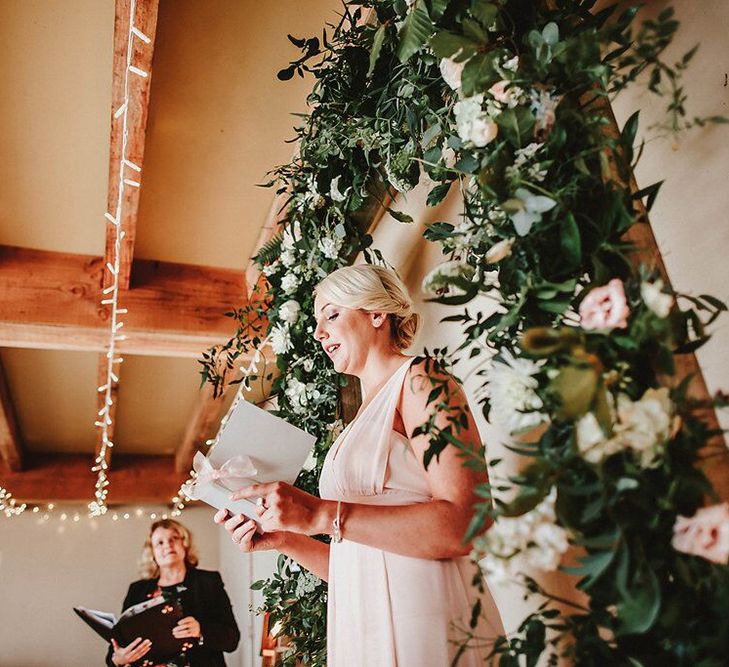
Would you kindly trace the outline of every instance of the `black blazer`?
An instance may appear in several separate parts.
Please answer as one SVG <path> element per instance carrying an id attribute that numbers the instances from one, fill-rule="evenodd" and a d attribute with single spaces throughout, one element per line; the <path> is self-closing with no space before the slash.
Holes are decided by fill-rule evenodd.
<path id="1" fill-rule="evenodd" d="M 196 646 L 186 653 L 192 667 L 225 667 L 223 652 L 233 652 L 237 647 L 241 636 L 232 611 L 230 600 L 225 590 L 220 574 L 215 571 L 208 571 L 195 568 L 188 568 L 183 584 L 187 589 L 180 594 L 185 616 L 193 616 L 199 621 L 204 642 L 202 646 Z M 157 579 L 143 579 L 134 582 L 130 585 L 123 604 L 123 610 L 135 604 L 147 600 L 157 587 Z M 113 648 L 111 644 L 107 655 L 106 664 L 110 667 L 114 667 L 112 660 Z"/>

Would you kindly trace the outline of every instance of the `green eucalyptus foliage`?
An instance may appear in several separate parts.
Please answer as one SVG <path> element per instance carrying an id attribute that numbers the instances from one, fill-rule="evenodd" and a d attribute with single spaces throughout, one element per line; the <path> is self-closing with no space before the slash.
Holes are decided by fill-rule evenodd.
<path id="1" fill-rule="evenodd" d="M 445 427 L 430 421 L 416 430 L 431 437 L 426 466 L 448 445 L 461 449 L 465 466 L 485 470 L 484 455 L 461 446 L 459 434 L 468 424 L 465 414 L 449 411 L 447 371 L 461 355 L 496 353 L 496 363 L 516 359 L 532 365 L 542 436 L 511 448 L 529 461 L 522 475 L 476 489 L 479 500 L 466 539 L 475 539 L 477 557 L 489 554 L 480 537 L 493 520 L 517 519 L 553 496 L 556 523 L 583 552 L 577 565 L 564 569 L 576 575 L 590 602 L 568 614 L 553 607 L 551 594 L 522 573 L 525 593 L 544 601 L 513 635 L 496 640 L 490 656 L 499 665 L 555 664 L 562 654 L 582 665 L 721 665 L 729 651 L 729 575 L 726 568 L 676 552 L 670 544 L 676 515 L 691 515 L 713 491 L 697 465 L 699 451 L 715 433 L 697 416 L 685 382 L 674 381 L 674 354 L 694 351 L 708 339 L 706 329 L 726 306 L 711 296 L 690 297 L 661 290 L 655 274 L 637 266 L 625 234 L 634 224 L 643 224 L 661 183 L 632 192 L 629 177 L 642 148 L 635 146 L 640 116 L 633 114 L 619 133 L 612 133 L 608 99 L 641 78 L 651 91 L 667 98 L 667 121 L 658 131 L 675 131 L 724 120 L 718 117 L 687 119 L 681 77 L 696 49 L 671 65 L 662 56 L 679 26 L 670 8 L 638 26 L 635 7 L 595 9 L 593 0 L 414 0 L 344 3 L 341 21 L 315 38 L 288 38 L 302 53 L 278 74 L 281 80 L 311 74 L 310 110 L 296 127 L 297 158 L 273 170 L 268 184 L 282 197 L 281 232 L 260 250 L 257 260 L 265 275 L 248 306 L 229 313 L 239 324 L 234 339 L 204 354 L 202 377 L 220 391 L 245 355 L 268 339 L 277 347 L 275 387 L 278 414 L 317 435 L 313 466 L 296 483 L 316 494 L 321 463 L 336 432 L 339 379 L 313 336 L 313 288 L 320 279 L 364 250 L 370 261 L 383 261 L 364 229 L 374 208 L 389 201 L 388 192 L 409 190 L 428 176 L 433 183 L 426 202 L 434 207 L 456 186 L 465 198 L 462 224 L 434 222 L 424 234 L 450 257 L 449 269 L 431 281 L 434 299 L 456 308 L 445 320 L 462 324 L 464 342 L 455 350 L 435 349 L 426 358 L 435 378 L 429 401 L 449 413 Z M 325 661 L 326 586 L 282 556 L 274 578 L 254 585 L 264 593 L 264 607 L 292 642 L 287 664 L 323 665 Z M 668 399 L 656 387 L 670 386 L 670 426 L 648 454 L 617 445 L 603 457 L 590 456 L 579 443 L 578 428 L 589 418 L 606 441 L 619 442 L 621 406 L 634 405 L 649 395 Z M 577 311 L 593 290 L 618 278 L 627 308 L 625 321 L 604 330 L 582 328 Z M 483 370 L 480 408 L 488 419 L 494 406 L 488 371 Z M 486 316 L 470 304 L 483 293 L 497 298 L 501 307 Z M 681 307 L 659 308 L 642 291 L 651 283 L 659 299 L 678 299 Z M 270 372 L 265 367 L 243 381 L 250 384 Z M 458 72 L 457 81 L 446 81 L 444 65 Z M 408 215 L 388 208 L 396 220 L 412 222 Z M 518 491 L 508 503 L 499 496 L 505 490 Z M 480 639 L 465 631 L 462 646 Z"/>

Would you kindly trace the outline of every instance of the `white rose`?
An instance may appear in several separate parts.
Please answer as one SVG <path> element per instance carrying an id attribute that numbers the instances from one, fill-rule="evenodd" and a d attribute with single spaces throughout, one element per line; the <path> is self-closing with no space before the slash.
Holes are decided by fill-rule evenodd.
<path id="1" fill-rule="evenodd" d="M 282 278 L 281 283 L 281 287 L 286 294 L 291 294 L 296 290 L 299 285 L 299 279 L 296 275 L 292 273 L 288 273 Z"/>
<path id="2" fill-rule="evenodd" d="M 301 308 L 299 303 L 295 300 L 292 299 L 285 302 L 279 309 L 279 318 L 283 321 L 291 325 L 295 324 L 299 316 Z"/>
<path id="3" fill-rule="evenodd" d="M 458 90 L 462 84 L 461 80 L 465 62 L 457 62 L 452 58 L 442 58 L 439 65 L 441 74 L 444 80 L 451 89 Z"/>
<path id="4" fill-rule="evenodd" d="M 578 451 L 585 460 L 592 464 L 596 464 L 603 460 L 608 453 L 605 445 L 607 439 L 596 417 L 592 412 L 588 412 L 576 422 L 576 438 Z"/>
<path id="5" fill-rule="evenodd" d="M 662 280 L 659 279 L 652 283 L 646 282 L 641 283 L 641 296 L 647 307 L 658 316 L 662 318 L 667 317 L 674 303 L 674 299 L 672 295 L 663 292 L 664 284 Z"/>
<path id="6" fill-rule="evenodd" d="M 498 133 L 498 125 L 487 116 L 475 119 L 472 125 L 470 135 L 470 141 L 477 147 L 483 147 L 495 139 Z"/>
<path id="7" fill-rule="evenodd" d="M 493 245 L 486 253 L 486 261 L 489 263 L 497 263 L 510 255 L 515 239 L 510 237 L 509 239 L 505 239 Z"/>

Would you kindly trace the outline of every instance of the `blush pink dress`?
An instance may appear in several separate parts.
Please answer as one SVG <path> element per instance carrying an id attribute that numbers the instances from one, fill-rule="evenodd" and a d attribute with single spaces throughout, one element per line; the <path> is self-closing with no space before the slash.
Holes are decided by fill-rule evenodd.
<path id="1" fill-rule="evenodd" d="M 467 557 L 443 560 L 432 560 L 404 556 L 346 540 L 346 521 L 343 525 L 344 540 L 330 548 L 328 590 L 328 667 L 447 667 L 451 664 L 465 635 L 477 591 L 471 584 L 475 567 Z M 362 504 L 390 506 L 427 502 L 432 499 L 422 465 L 411 448 L 408 439 L 393 429 L 396 410 L 412 358 L 408 358 L 334 442 L 325 460 L 320 480 L 321 498 Z M 484 664 L 484 641 L 504 632 L 493 598 L 487 593 L 483 602 L 482 619 L 476 631 L 481 649 L 468 649 L 458 660 L 458 667 L 476 667 Z"/>

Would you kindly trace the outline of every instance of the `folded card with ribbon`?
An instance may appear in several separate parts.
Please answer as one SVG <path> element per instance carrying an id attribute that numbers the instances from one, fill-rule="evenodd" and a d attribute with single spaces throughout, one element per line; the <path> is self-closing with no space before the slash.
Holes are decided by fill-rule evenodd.
<path id="1" fill-rule="evenodd" d="M 206 456 L 200 451 L 194 456 L 193 465 L 196 475 L 194 481 L 183 486 L 183 491 L 190 499 L 201 500 L 218 509 L 227 509 L 234 514 L 243 514 L 248 517 L 258 519 L 255 502 L 248 499 L 230 501 L 231 492 L 252 484 L 276 481 L 294 482 L 315 442 L 315 437 L 247 401 L 241 401 L 231 416 L 218 442 Z"/>

